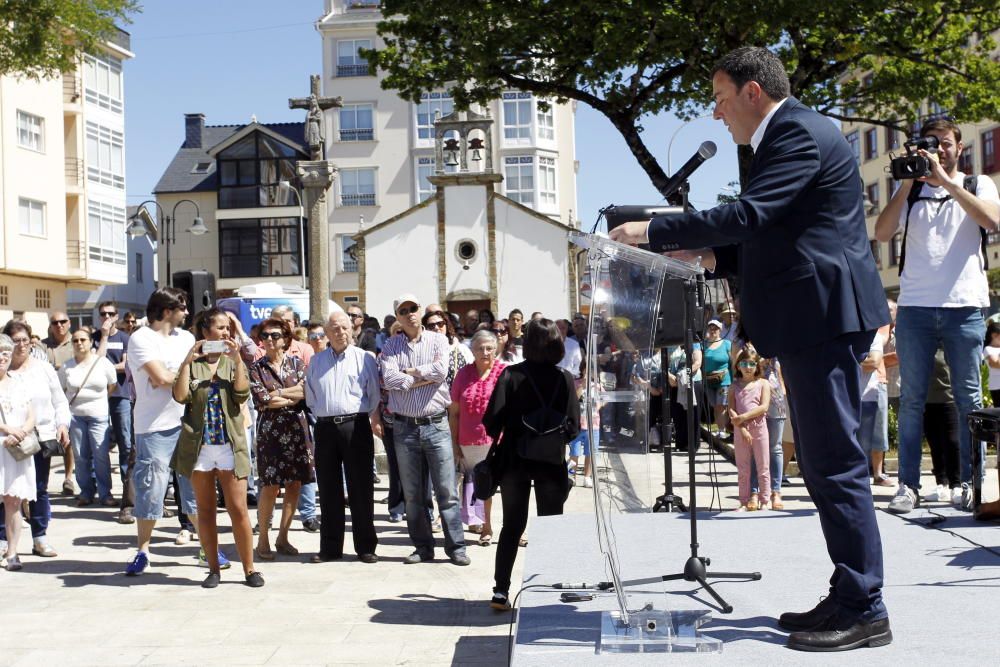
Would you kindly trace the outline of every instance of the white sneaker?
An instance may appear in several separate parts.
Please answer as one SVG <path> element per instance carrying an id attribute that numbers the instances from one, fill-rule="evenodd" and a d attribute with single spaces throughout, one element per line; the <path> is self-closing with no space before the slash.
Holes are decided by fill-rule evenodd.
<path id="1" fill-rule="evenodd" d="M 174 541 L 175 545 L 185 545 L 189 543 L 192 537 L 191 532 L 183 528 L 178 534 Z"/>
<path id="2" fill-rule="evenodd" d="M 901 483 L 897 492 L 888 505 L 887 509 L 890 513 L 901 514 L 909 513 L 915 508 L 919 506 L 920 498 L 914 490 Z"/>
<path id="3" fill-rule="evenodd" d="M 963 482 L 961 490 L 960 504 L 959 507 L 964 511 L 969 512 L 973 512 L 973 504 L 974 500 L 973 495 L 973 490 L 969 484 Z"/>
<path id="4" fill-rule="evenodd" d="M 586 476 L 584 477 L 583 478 L 583 486 L 586 488 L 593 488 L 593 481 L 590 476 Z"/>
<path id="5" fill-rule="evenodd" d="M 947 486 L 939 484 L 936 489 L 925 495 L 923 499 L 928 502 L 948 502 L 951 498 L 951 492 Z"/>
<path id="6" fill-rule="evenodd" d="M 957 507 L 959 507 L 962 505 L 963 495 L 963 491 L 962 487 L 956 487 L 950 490 L 950 495 L 951 503 Z"/>

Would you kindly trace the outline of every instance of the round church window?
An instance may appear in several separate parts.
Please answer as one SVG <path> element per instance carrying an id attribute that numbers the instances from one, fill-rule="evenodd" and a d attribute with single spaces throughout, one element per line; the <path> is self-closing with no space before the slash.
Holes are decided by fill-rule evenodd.
<path id="1" fill-rule="evenodd" d="M 467 239 L 459 241 L 456 246 L 456 254 L 459 260 L 465 262 L 471 262 L 476 257 L 478 250 L 474 241 Z"/>

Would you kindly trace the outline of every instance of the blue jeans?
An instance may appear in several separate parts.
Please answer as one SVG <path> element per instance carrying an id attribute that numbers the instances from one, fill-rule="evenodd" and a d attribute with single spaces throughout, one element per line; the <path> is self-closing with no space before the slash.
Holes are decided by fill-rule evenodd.
<path id="1" fill-rule="evenodd" d="M 109 410 L 114 439 L 118 446 L 118 457 L 121 479 L 124 483 L 128 476 L 128 464 L 131 451 L 133 447 L 132 434 L 132 403 L 127 397 L 109 397 Z"/>
<path id="2" fill-rule="evenodd" d="M 785 418 L 776 418 L 766 417 L 766 423 L 768 431 L 770 458 L 769 462 L 771 491 L 780 493 L 783 474 L 783 460 L 784 456 L 782 443 Z M 755 459 L 751 456 L 751 469 L 750 476 L 752 493 L 759 493 L 758 474 Z M 761 499 L 769 502 L 770 499 Z"/>
<path id="3" fill-rule="evenodd" d="M 133 512 L 134 518 L 156 520 L 163 516 L 163 502 L 171 475 L 170 462 L 182 427 L 178 426 L 172 429 L 135 435 L 136 459 L 132 472 L 132 476 L 135 495 L 135 507 Z M 182 475 L 178 475 L 179 480 L 178 489 L 180 495 L 182 512 L 189 515 L 197 515 L 194 493 L 189 480 Z"/>
<path id="4" fill-rule="evenodd" d="M 971 440 L 967 419 L 969 412 L 982 406 L 980 375 L 981 353 L 986 326 L 979 308 L 939 308 L 900 306 L 897 311 L 896 330 L 896 349 L 899 361 L 901 384 L 899 414 L 899 478 L 901 483 L 913 489 L 920 487 L 921 445 L 924 407 L 936 351 L 941 346 L 950 370 L 952 390 L 959 414 L 960 449 L 960 474 L 963 482 L 972 482 Z M 976 443 L 984 451 L 983 443 Z"/>
<path id="5" fill-rule="evenodd" d="M 70 437 L 76 462 L 75 477 L 80 490 L 80 498 L 88 500 L 94 499 L 96 478 L 96 494 L 102 501 L 112 496 L 109 420 L 108 416 L 96 417 L 73 416 L 70 425 Z"/>
<path id="6" fill-rule="evenodd" d="M 301 521 L 305 522 L 314 519 L 316 515 L 316 495 L 317 483 L 313 482 L 301 485 L 297 508 L 299 512 Z"/>
<path id="7" fill-rule="evenodd" d="M 881 452 L 888 452 L 888 400 L 887 385 L 879 382 L 876 401 L 862 401 L 861 419 L 858 437 L 859 443 L 869 457 L 872 451 Z"/>
<path id="8" fill-rule="evenodd" d="M 432 485 L 442 519 L 446 553 L 449 557 L 458 554 L 464 554 L 466 546 L 461 522 L 455 472 L 455 463 L 450 431 L 447 419 L 443 419 L 438 422 L 419 426 L 408 423 L 402 418 L 396 418 L 394 425 L 395 448 L 406 508 L 406 517 L 409 536 L 416 550 L 426 557 L 433 556 L 434 542 L 424 496 L 426 474 L 429 470 Z"/>

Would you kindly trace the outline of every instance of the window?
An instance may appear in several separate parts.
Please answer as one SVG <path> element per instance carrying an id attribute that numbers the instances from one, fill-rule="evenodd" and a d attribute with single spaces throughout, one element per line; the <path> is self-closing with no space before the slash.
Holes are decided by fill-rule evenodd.
<path id="1" fill-rule="evenodd" d="M 88 202 L 88 255 L 90 259 L 124 266 L 127 262 L 126 245 L 126 212 L 124 208 L 91 198 Z"/>
<path id="2" fill-rule="evenodd" d="M 880 194 L 879 183 L 875 182 L 870 184 L 866 188 L 866 193 L 868 201 L 869 210 L 865 211 L 866 216 L 875 215 L 880 211 Z"/>
<path id="3" fill-rule="evenodd" d="M 137 252 L 135 255 L 135 260 L 134 264 L 135 268 L 135 279 L 138 284 L 144 283 L 144 270 L 143 255 Z"/>
<path id="4" fill-rule="evenodd" d="M 857 162 L 860 164 L 861 160 L 860 159 L 859 132 L 855 131 L 850 133 L 845 137 Z"/>
<path id="5" fill-rule="evenodd" d="M 511 199 L 526 206 L 534 207 L 534 158 L 530 156 L 509 156 L 504 158 L 504 175 L 506 196 Z"/>
<path id="6" fill-rule="evenodd" d="M 219 182 L 218 201 L 219 208 L 249 208 L 297 205 L 297 200 L 291 189 L 280 185 L 282 181 L 296 183 L 295 161 L 299 158 L 294 149 L 260 132 L 255 132 L 218 152 L 217 165 Z"/>
<path id="7" fill-rule="evenodd" d="M 339 141 L 369 141 L 374 139 L 373 120 L 373 104 L 359 104 L 357 105 L 346 105 L 340 109 L 339 118 Z"/>
<path id="8" fill-rule="evenodd" d="M 46 216 L 45 203 L 38 201 L 25 198 L 19 198 L 19 229 L 21 234 L 31 236 L 42 237 L 46 237 Z"/>
<path id="9" fill-rule="evenodd" d="M 901 184 L 897 181 L 891 177 L 887 177 L 886 180 L 887 200 L 894 196 L 898 190 Z"/>
<path id="10" fill-rule="evenodd" d="M 340 206 L 376 206 L 375 183 L 375 170 L 371 168 L 363 169 L 346 169 L 340 171 Z"/>
<path id="11" fill-rule="evenodd" d="M 887 127 L 885 130 L 885 140 L 886 150 L 897 150 L 900 148 L 899 133 L 897 130 Z"/>
<path id="12" fill-rule="evenodd" d="M 518 144 L 527 144 L 531 142 L 532 98 L 531 93 L 519 92 L 506 92 L 502 94 L 503 134 L 505 143 Z"/>
<path id="13" fill-rule="evenodd" d="M 550 157 L 541 156 L 538 158 L 539 164 L 538 171 L 539 193 L 539 209 L 548 212 L 557 210 L 556 164 L 555 159 Z"/>
<path id="14" fill-rule="evenodd" d="M 996 160 L 995 145 L 995 135 L 998 130 L 994 129 L 982 133 L 980 138 L 981 142 L 982 166 L 982 172 L 985 174 L 991 174 L 998 170 L 998 165 Z"/>
<path id="15" fill-rule="evenodd" d="M 877 266 L 880 270 L 882 268 L 881 253 L 881 244 L 876 240 L 871 240 L 870 243 L 871 252 Z"/>
<path id="16" fill-rule="evenodd" d="M 346 0 L 347 9 L 375 9 L 379 8 L 381 0 Z"/>
<path id="17" fill-rule="evenodd" d="M 91 122 L 86 121 L 86 156 L 88 180 L 120 189 L 125 188 L 124 164 L 123 133 Z"/>
<path id="18" fill-rule="evenodd" d="M 198 161 L 194 166 L 191 171 L 192 174 L 207 174 L 211 172 L 213 166 L 213 162 L 209 161 Z"/>
<path id="19" fill-rule="evenodd" d="M 358 264 L 356 254 L 357 249 L 355 240 L 349 235 L 340 235 L 341 257 L 341 264 L 340 271 L 354 273 L 358 272 Z"/>
<path id="20" fill-rule="evenodd" d="M 973 154 L 974 148 L 971 143 L 967 146 L 965 146 L 959 157 L 958 164 L 958 169 L 966 174 L 970 174 L 974 173 L 974 159 Z"/>
<path id="21" fill-rule="evenodd" d="M 47 289 L 35 289 L 35 307 L 41 309 L 47 310 L 51 308 L 51 292 Z"/>
<path id="22" fill-rule="evenodd" d="M 434 137 L 433 124 L 438 115 L 442 117 L 451 113 L 454 109 L 453 100 L 448 94 L 439 92 L 423 93 L 420 102 L 416 107 L 416 117 L 417 139 L 422 140 L 433 141 Z"/>
<path id="23" fill-rule="evenodd" d="M 122 71 L 121 60 L 107 55 L 94 56 L 86 53 L 84 59 L 84 83 L 85 101 L 116 113 L 122 113 Z"/>
<path id="24" fill-rule="evenodd" d="M 9 305 L 9 297 L 8 286 L 4 285 L 0 285 L 0 306 L 5 306 Z"/>
<path id="25" fill-rule="evenodd" d="M 865 160 L 871 160 L 878 157 L 878 153 L 877 128 L 870 128 L 864 132 L 864 140 Z"/>
<path id="26" fill-rule="evenodd" d="M 370 72 L 369 64 L 359 53 L 359 49 L 372 49 L 372 43 L 370 39 L 359 39 L 357 40 L 342 40 L 337 43 L 337 77 L 344 77 L 368 76 Z"/>
<path id="27" fill-rule="evenodd" d="M 39 152 L 44 152 L 44 122 L 41 117 L 18 110 L 17 113 L 17 123 L 18 145 L 25 148 Z"/>
<path id="28" fill-rule="evenodd" d="M 889 266 L 893 267 L 898 266 L 901 253 L 902 243 L 902 238 L 901 234 L 895 234 L 892 238 L 889 244 Z"/>
<path id="29" fill-rule="evenodd" d="M 435 192 L 435 186 L 428 181 L 429 177 L 433 175 L 435 171 L 435 158 L 431 157 L 418 157 L 417 162 L 417 203 L 423 202 L 433 196 Z"/>
<path id="30" fill-rule="evenodd" d="M 552 106 L 550 105 L 547 111 L 543 111 L 538 107 L 536 114 L 536 121 L 538 129 L 538 139 L 551 141 L 554 140 L 554 119 Z"/>
<path id="31" fill-rule="evenodd" d="M 220 277 L 227 278 L 301 275 L 300 255 L 301 251 L 299 235 L 301 221 L 297 218 L 266 218 L 254 219 L 220 220 L 219 252 L 220 256 Z"/>

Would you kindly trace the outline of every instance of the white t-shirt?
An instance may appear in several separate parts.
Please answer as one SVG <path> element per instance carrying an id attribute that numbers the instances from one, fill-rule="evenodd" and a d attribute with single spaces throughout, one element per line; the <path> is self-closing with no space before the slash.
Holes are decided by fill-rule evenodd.
<path id="1" fill-rule="evenodd" d="M 132 375 L 135 389 L 134 426 L 135 433 L 142 434 L 169 430 L 179 426 L 183 412 L 183 406 L 172 399 L 172 386 L 155 388 L 143 366 L 152 361 L 160 361 L 170 372 L 176 372 L 195 342 L 194 336 L 185 330 L 174 329 L 170 336 L 163 336 L 147 326 L 135 331 L 130 338 L 127 351 L 127 363 Z"/>
<path id="2" fill-rule="evenodd" d="M 1000 369 L 988 366 L 989 373 L 988 382 L 988 389 L 991 391 L 1000 390 Z M 1000 347 L 986 346 L 984 349 L 984 356 L 1000 356 Z"/>
<path id="3" fill-rule="evenodd" d="M 64 364 L 59 371 L 60 381 L 68 400 L 72 399 L 69 406 L 70 413 L 74 416 L 100 418 L 109 416 L 108 387 L 117 383 L 117 375 L 113 365 L 107 358 L 92 354 L 90 360 L 79 364 L 73 357 Z"/>
<path id="4" fill-rule="evenodd" d="M 906 260 L 900 280 L 900 295 L 898 301 L 899 306 L 940 307 L 989 307 L 989 289 L 981 255 L 981 229 L 952 197 L 943 202 L 919 201 L 914 203 L 909 219 L 906 246 Z M 1000 196 L 992 179 L 986 176 L 977 176 L 977 196 L 984 201 L 1000 203 Z M 920 196 L 943 200 L 949 195 L 943 187 L 934 187 L 917 182 L 912 187 L 921 187 Z M 898 231 L 902 233 L 906 216 L 905 203 L 900 215 Z M 957 178 L 964 182 L 965 175 L 959 172 Z"/>
<path id="5" fill-rule="evenodd" d="M 567 370 L 571 373 L 574 378 L 578 378 L 580 373 L 580 367 L 582 360 L 582 353 L 579 344 L 573 339 L 567 337 L 564 341 L 564 346 L 565 350 L 563 359 L 559 362 L 558 366 Z"/>

